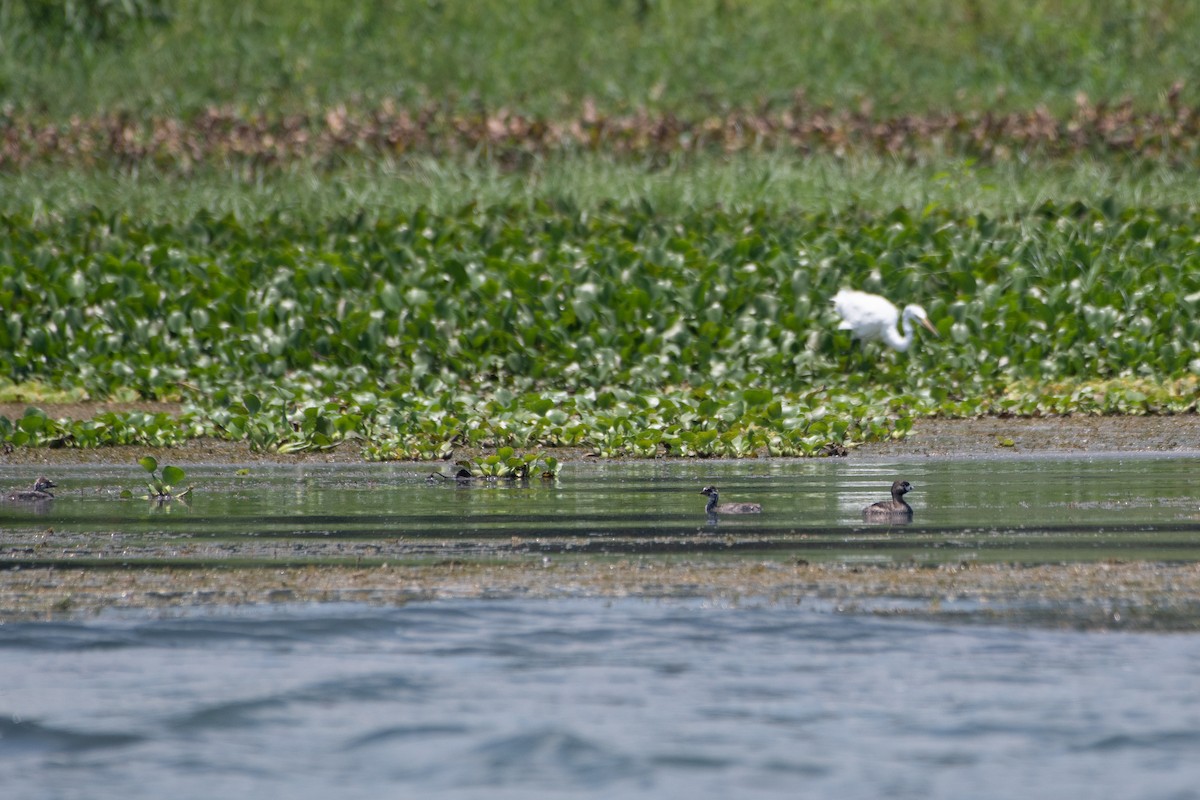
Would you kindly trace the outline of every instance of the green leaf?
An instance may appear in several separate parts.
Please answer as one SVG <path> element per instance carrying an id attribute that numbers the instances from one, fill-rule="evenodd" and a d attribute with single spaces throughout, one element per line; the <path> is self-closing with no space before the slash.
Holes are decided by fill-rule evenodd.
<path id="1" fill-rule="evenodd" d="M 167 466 L 163 468 L 162 475 L 163 482 L 169 485 L 175 485 L 183 481 L 185 477 L 185 471 L 179 467 L 173 466 Z"/>
<path id="2" fill-rule="evenodd" d="M 153 456 L 146 456 L 139 459 L 137 463 L 146 471 L 152 474 L 158 469 L 158 461 Z"/>
<path id="3" fill-rule="evenodd" d="M 748 405 L 755 406 L 765 405 L 771 402 L 775 396 L 770 390 L 764 389 L 747 389 L 742 392 L 743 399 Z"/>

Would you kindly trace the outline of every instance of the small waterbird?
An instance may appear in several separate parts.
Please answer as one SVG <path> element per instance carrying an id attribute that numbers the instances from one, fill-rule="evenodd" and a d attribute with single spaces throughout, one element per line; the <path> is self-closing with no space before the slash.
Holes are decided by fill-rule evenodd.
<path id="1" fill-rule="evenodd" d="M 913 509 L 902 497 L 907 493 L 912 491 L 913 487 L 908 481 L 898 480 L 893 482 L 891 489 L 892 500 L 888 501 L 880 501 L 864 508 L 862 512 L 865 521 L 886 521 L 895 522 L 912 520 Z"/>
<path id="2" fill-rule="evenodd" d="M 700 493 L 708 496 L 705 512 L 710 515 L 717 514 L 753 514 L 762 512 L 762 505 L 755 503 L 745 503 L 719 504 L 719 496 L 717 487 L 709 485 L 703 488 Z"/>
<path id="3" fill-rule="evenodd" d="M 901 313 L 895 305 L 882 296 L 843 288 L 832 298 L 836 313 L 842 318 L 839 329 L 850 330 L 853 336 L 863 341 L 878 339 L 899 352 L 906 352 L 913 340 L 913 319 L 938 336 L 937 331 L 929 321 L 927 313 L 920 305 L 908 304 Z M 903 335 L 897 330 L 898 322 L 904 330 Z"/>
<path id="4" fill-rule="evenodd" d="M 16 490 L 7 495 L 7 500 L 15 502 L 39 502 L 53 499 L 54 495 L 49 490 L 56 487 L 55 483 L 45 477 L 38 477 L 33 485 L 32 489 L 24 490 Z"/>

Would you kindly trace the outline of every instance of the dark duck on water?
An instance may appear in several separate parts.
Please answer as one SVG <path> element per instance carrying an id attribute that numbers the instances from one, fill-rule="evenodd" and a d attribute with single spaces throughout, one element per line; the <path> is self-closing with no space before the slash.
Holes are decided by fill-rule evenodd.
<path id="1" fill-rule="evenodd" d="M 865 521 L 907 522 L 912 520 L 913 509 L 902 497 L 914 488 L 908 481 L 898 480 L 893 482 L 891 489 L 892 500 L 875 503 L 863 509 L 862 514 Z"/>
<path id="2" fill-rule="evenodd" d="M 716 487 L 711 485 L 703 488 L 700 493 L 708 496 L 708 501 L 706 505 L 706 514 L 753 514 L 762 512 L 762 505 L 755 503 L 745 503 L 719 504 L 719 495 Z"/>
<path id="3" fill-rule="evenodd" d="M 56 487 L 56 484 L 47 478 L 38 476 L 31 490 L 16 490 L 7 495 L 7 500 L 15 502 L 37 502 L 54 499 L 54 494 L 48 490 Z"/>

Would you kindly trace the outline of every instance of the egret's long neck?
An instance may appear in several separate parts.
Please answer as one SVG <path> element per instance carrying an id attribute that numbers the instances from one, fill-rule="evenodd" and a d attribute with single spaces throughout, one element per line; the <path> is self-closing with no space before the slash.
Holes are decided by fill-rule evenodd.
<path id="1" fill-rule="evenodd" d="M 708 501 L 706 507 L 706 512 L 711 513 L 713 512 L 717 505 L 719 496 L 717 492 L 712 492 L 708 497 Z"/>
<path id="2" fill-rule="evenodd" d="M 903 314 L 900 323 L 904 332 L 903 336 L 893 328 L 887 328 L 885 334 L 889 345 L 894 349 L 900 352 L 905 352 L 911 345 L 913 338 L 913 329 L 912 318 L 907 314 Z"/>

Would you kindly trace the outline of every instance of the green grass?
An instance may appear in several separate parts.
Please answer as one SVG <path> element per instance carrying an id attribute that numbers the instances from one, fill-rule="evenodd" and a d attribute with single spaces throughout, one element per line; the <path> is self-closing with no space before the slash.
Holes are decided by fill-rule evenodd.
<path id="1" fill-rule="evenodd" d="M 659 166 L 596 155 L 543 159 L 522 170 L 506 170 L 487 160 L 464 162 L 422 158 L 397 161 L 360 161 L 332 171 L 301 164 L 267 172 L 210 169 L 188 177 L 146 169 L 134 172 L 40 167 L 14 174 L 0 174 L 0 213 L 27 216 L 34 225 L 53 226 L 58 219 L 92 208 L 149 222 L 181 223 L 201 213 L 234 217 L 246 225 L 261 219 L 325 221 L 362 214 L 371 220 L 425 209 L 441 215 L 471 204 L 481 208 L 563 203 L 582 209 L 613 205 L 654 209 L 655 213 L 673 215 L 713 208 L 735 211 L 764 208 L 777 212 L 886 213 L 901 206 L 916 214 L 931 206 L 993 216 L 1026 215 L 1045 203 L 1109 204 L 1118 208 L 1173 207 L 1188 210 L 1199 202 L 1200 169 L 1152 163 L 1122 163 L 1092 160 L 985 165 L 951 157 L 913 166 L 882 157 L 833 158 L 769 154 L 753 156 L 680 158 Z"/>
<path id="2" fill-rule="evenodd" d="M 122 16 L 122 4 L 105 4 L 114 20 L 104 34 L 60 18 L 37 24 L 27 10 L 47 4 L 6 0 L 0 7 L 0 85 L 10 106 L 58 118 L 114 110 L 184 115 L 213 104 L 277 113 L 322 108 L 342 102 L 391 98 L 404 105 L 432 99 L 470 108 L 477 104 L 555 115 L 592 97 L 603 110 L 636 107 L 666 108 L 693 115 L 706 109 L 787 101 L 799 90 L 815 103 L 846 107 L 869 99 L 878 109 L 921 110 L 952 107 L 1070 107 L 1081 90 L 1094 98 L 1131 97 L 1141 104 L 1155 103 L 1171 84 L 1200 72 L 1200 7 L 1184 0 L 878 0 L 796 3 L 783 0 L 584 0 L 572 4 L 543 0 L 436 0 L 425 2 L 286 0 L 140 0 L 127 6 L 165 10 L 166 21 L 135 24 Z M 1184 96 L 1194 102 L 1198 88 L 1191 86 Z"/>

